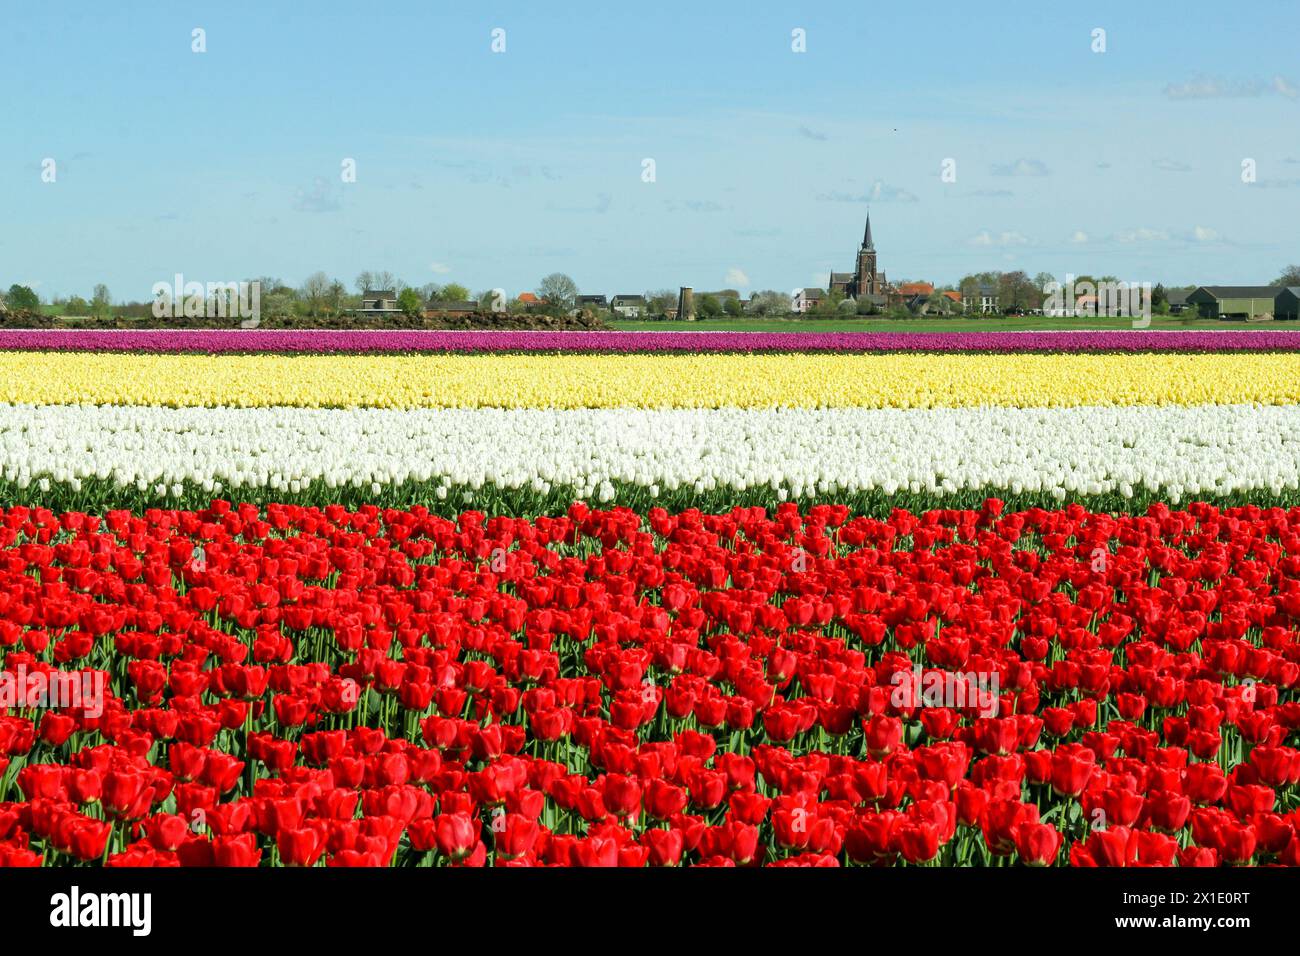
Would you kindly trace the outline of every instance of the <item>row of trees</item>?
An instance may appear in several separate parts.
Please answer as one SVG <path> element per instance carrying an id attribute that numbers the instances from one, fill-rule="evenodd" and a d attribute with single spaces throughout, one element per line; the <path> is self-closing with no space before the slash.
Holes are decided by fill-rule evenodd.
<path id="1" fill-rule="evenodd" d="M 344 283 L 320 270 L 311 274 L 296 288 L 271 275 L 258 278 L 262 314 L 273 319 L 295 316 L 334 317 L 359 307 L 366 291 L 393 291 L 401 310 L 414 316 L 430 305 L 476 301 L 482 311 L 565 313 L 573 309 L 580 289 L 570 276 L 556 272 L 543 278 L 537 288 L 538 303 L 507 297 L 501 289 L 486 289 L 473 296 L 467 286 L 454 282 L 410 286 L 390 271 L 363 271 L 358 274 L 351 292 Z M 936 292 L 957 291 L 964 297 L 979 295 L 983 289 L 995 289 L 1001 312 L 1043 309 L 1048 284 L 1065 281 L 1043 271 L 1031 277 L 1023 271 L 988 271 L 966 275 L 954 286 L 936 286 Z M 790 295 L 772 289 L 755 293 L 747 307 L 737 290 L 729 289 L 695 296 L 696 315 L 703 319 L 737 317 L 747 313 L 761 316 L 784 315 L 791 311 Z M 56 313 L 68 316 L 148 315 L 153 302 L 132 301 L 114 305 L 106 284 L 96 284 L 88 301 L 78 295 L 54 298 L 50 304 Z M 876 313 L 876 307 L 865 301 L 846 300 L 842 293 L 834 290 L 808 314 L 815 316 Z M 39 312 L 42 308 L 41 296 L 30 287 L 16 283 L 0 294 L 0 306 L 15 311 Z M 668 316 L 678 307 L 678 290 L 664 289 L 645 292 L 647 316 Z M 1271 285 L 1300 286 L 1300 265 L 1288 265 Z M 1153 308 L 1160 314 L 1168 311 L 1165 286 L 1158 284 L 1153 288 Z M 1075 285 L 1120 280 L 1115 276 L 1074 276 Z"/>
<path id="2" fill-rule="evenodd" d="M 90 302 L 77 295 L 67 299 L 55 298 L 52 303 L 57 308 L 65 310 L 64 314 L 90 315 L 97 317 L 106 317 L 112 313 L 113 308 L 109 291 L 106 285 L 101 283 L 94 287 Z M 15 283 L 6 291 L 0 293 L 0 305 L 9 310 L 27 312 L 39 312 L 43 306 L 38 293 L 28 286 Z"/>

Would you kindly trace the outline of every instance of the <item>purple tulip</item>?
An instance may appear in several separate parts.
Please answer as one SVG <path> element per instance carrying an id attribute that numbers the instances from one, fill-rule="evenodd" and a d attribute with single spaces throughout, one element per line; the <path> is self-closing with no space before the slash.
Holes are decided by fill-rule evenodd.
<path id="1" fill-rule="evenodd" d="M 571 353 L 841 352 L 978 352 L 1001 353 L 1048 352 L 1271 352 L 1300 350 L 1300 331 L 1246 330 L 1144 330 L 1013 332 L 900 332 L 574 331 L 310 330 L 223 329 L 217 330 L 8 330 L 0 330 L 0 350 L 231 353 L 420 353 L 560 352 Z"/>

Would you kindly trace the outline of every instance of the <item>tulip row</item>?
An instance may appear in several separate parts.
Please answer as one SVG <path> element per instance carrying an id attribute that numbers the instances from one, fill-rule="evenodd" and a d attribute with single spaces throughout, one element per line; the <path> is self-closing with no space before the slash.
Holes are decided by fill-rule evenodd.
<path id="1" fill-rule="evenodd" d="M 1273 500 L 1295 495 L 1300 478 L 1300 407 L 1231 405 L 1096 408 L 823 409 L 333 410 L 284 408 L 222 409 L 56 406 L 0 406 L 0 481 L 14 493 L 91 504 L 202 499 L 226 490 L 261 498 L 291 495 L 325 504 L 347 488 L 373 500 L 437 503 L 494 502 L 509 494 L 527 510 L 528 494 L 542 501 L 679 501 L 685 507 L 699 494 L 771 502 L 817 496 L 920 495 L 930 499 L 992 491 L 1037 495 L 1044 501 L 1112 495 L 1122 500 L 1154 494 L 1170 499 L 1258 494 Z"/>
<path id="2" fill-rule="evenodd" d="M 1154 506 L 1142 516 L 1092 514 L 1079 507 L 1012 513 L 992 499 L 978 509 L 855 518 L 845 506 L 704 513 L 586 509 L 530 521 L 466 512 L 451 520 L 413 510 L 233 506 L 220 500 L 199 511 L 64 513 L 18 507 L 0 511 L 0 697 L 0 865 L 218 866 L 753 865 L 1300 865 L 1300 641 L 1300 510 Z M 53 710 L 31 696 L 58 672 L 100 676 L 101 694 Z"/>
<path id="3" fill-rule="evenodd" d="M 578 353 L 733 352 L 914 352 L 921 353 L 984 352 L 1018 353 L 1037 352 L 1300 352 L 1300 332 L 1261 330 L 1157 330 L 1006 332 L 959 331 L 948 333 L 849 332 L 835 333 L 795 332 L 783 333 L 714 331 L 680 332 L 349 330 L 191 330 L 28 330 L 0 329 L 0 351 L 32 351 L 246 353 L 439 353 L 552 352 Z"/>
<path id="4" fill-rule="evenodd" d="M 441 355 L 234 355 L 144 354 L 127 357 L 107 353 L 0 352 L 0 402 L 35 404 L 127 404 L 159 406 L 456 408 L 461 407 L 548 408 L 746 408 L 805 407 L 923 408 L 938 407 L 1044 407 L 1227 404 L 1294 404 L 1300 401 L 1300 353 L 1271 353 L 1098 355 L 1094 354 L 961 354 Z"/>

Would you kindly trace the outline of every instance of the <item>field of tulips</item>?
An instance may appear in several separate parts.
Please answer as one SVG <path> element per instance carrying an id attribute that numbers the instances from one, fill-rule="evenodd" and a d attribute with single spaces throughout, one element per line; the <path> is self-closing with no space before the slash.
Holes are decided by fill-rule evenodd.
<path id="1" fill-rule="evenodd" d="M 927 353 L 1132 352 L 1256 352 L 1293 351 L 1300 347 L 1300 331 L 1250 330 L 1204 330 L 903 333 L 736 332 L 524 331 L 249 330 L 237 329 L 191 330 L 120 330 L 0 329 L 0 351 L 140 352 L 213 354 L 234 353 L 569 353 L 819 353 L 922 352 Z"/>
<path id="2" fill-rule="evenodd" d="M 881 521 L 829 506 L 720 513 L 572 509 L 534 520 L 365 508 L 233 507 L 96 516 L 16 508 L 0 512 L 0 643 L 30 683 L 57 667 L 104 674 L 103 700 L 63 713 L 0 718 L 0 859 L 11 865 L 100 861 L 110 866 L 249 865 L 830 865 L 1066 863 L 1077 866 L 1300 862 L 1300 752 L 1286 743 L 1300 725 L 1300 651 L 1293 634 L 1300 607 L 1300 512 L 1202 507 L 1112 518 L 1075 508 L 1007 514 L 992 500 L 979 511 L 898 512 Z"/>
<path id="3" fill-rule="evenodd" d="M 1293 333 L 1243 332 L 766 335 L 621 333 L 258 332 L 0 332 L 0 866 L 1184 866 L 1300 865 L 1300 342 Z"/>

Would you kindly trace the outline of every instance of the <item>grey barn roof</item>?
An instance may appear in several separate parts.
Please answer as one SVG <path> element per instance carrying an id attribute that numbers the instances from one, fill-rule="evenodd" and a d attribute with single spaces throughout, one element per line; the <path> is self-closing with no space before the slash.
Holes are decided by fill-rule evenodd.
<path id="1" fill-rule="evenodd" d="M 1198 292 L 1203 291 L 1218 299 L 1231 298 L 1274 298 L 1285 287 L 1277 286 L 1203 286 L 1194 291 Z"/>

